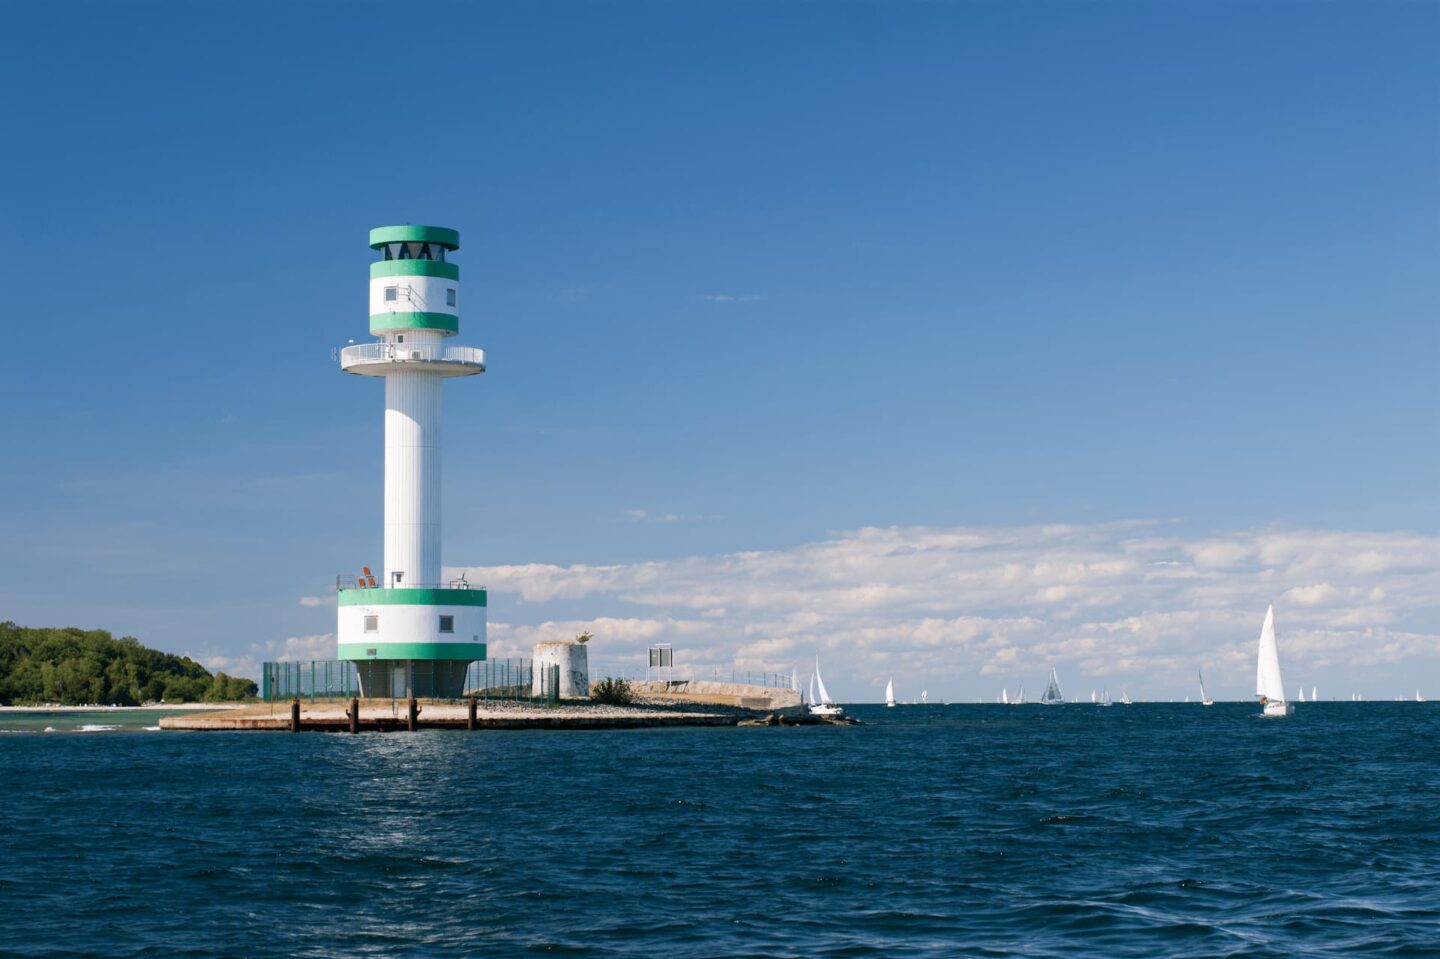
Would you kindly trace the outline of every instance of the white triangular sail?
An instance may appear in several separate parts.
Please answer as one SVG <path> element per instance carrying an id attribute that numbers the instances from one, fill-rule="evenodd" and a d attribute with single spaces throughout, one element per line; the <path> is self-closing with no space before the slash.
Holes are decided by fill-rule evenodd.
<path id="1" fill-rule="evenodd" d="M 814 678 L 819 690 L 819 698 L 818 703 L 826 705 L 832 705 L 834 701 L 830 698 L 823 681 L 823 677 L 820 675 L 817 656 Z"/>
<path id="2" fill-rule="evenodd" d="M 1318 687 L 1312 685 L 1310 701 L 1313 703 L 1318 701 Z"/>
<path id="3" fill-rule="evenodd" d="M 809 692 L 808 703 L 813 704 L 817 701 L 815 697 L 815 674 L 813 671 L 812 674 L 809 686 Z"/>
<path id="4" fill-rule="evenodd" d="M 1272 702 L 1282 704 L 1286 702 L 1280 668 L 1274 620 L 1273 603 L 1268 608 L 1261 632 L 1257 662 L 1257 678 L 1256 695 Z"/>
<path id="5" fill-rule="evenodd" d="M 1064 703 L 1063 694 L 1060 687 L 1055 669 L 1052 667 L 1050 679 L 1045 691 L 1042 696 L 1041 701 L 1042 704 L 1053 704 Z"/>
<path id="6" fill-rule="evenodd" d="M 1305 695 L 1304 690 L 1302 686 L 1298 688 L 1297 701 L 1301 703 L 1305 703 Z"/>
<path id="7" fill-rule="evenodd" d="M 922 690 L 920 697 L 920 703 L 924 704 L 928 703 L 928 690 Z"/>
<path id="8" fill-rule="evenodd" d="M 1202 702 L 1207 702 L 1210 700 L 1204 684 L 1202 671 L 1197 670 L 1197 675 L 1199 680 Z"/>
<path id="9" fill-rule="evenodd" d="M 1091 703 L 1093 704 L 1097 702 L 1097 696 L 1096 692 L 1093 688 L 1091 692 L 1090 699 Z"/>
<path id="10" fill-rule="evenodd" d="M 893 676 L 887 681 L 887 685 L 885 693 L 885 704 L 892 707 L 896 705 L 893 686 Z"/>
<path id="11" fill-rule="evenodd" d="M 1009 704 L 1010 702 L 1008 695 L 1008 687 L 1006 688 L 1002 688 L 1001 700 L 1002 704 Z"/>

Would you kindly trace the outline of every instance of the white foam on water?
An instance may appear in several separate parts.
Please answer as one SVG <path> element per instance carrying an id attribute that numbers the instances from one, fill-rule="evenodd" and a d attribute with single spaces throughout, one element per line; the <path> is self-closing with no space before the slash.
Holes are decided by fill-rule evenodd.
<path id="1" fill-rule="evenodd" d="M 118 725 L 92 724 L 86 724 L 79 727 L 77 731 L 82 732 L 114 731 L 120 728 Z"/>

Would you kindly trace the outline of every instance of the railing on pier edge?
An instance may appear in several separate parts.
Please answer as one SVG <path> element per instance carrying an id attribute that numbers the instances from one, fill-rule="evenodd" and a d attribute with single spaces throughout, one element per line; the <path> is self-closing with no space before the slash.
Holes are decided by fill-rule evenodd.
<path id="1" fill-rule="evenodd" d="M 367 661 L 314 660 L 287 662 L 265 662 L 262 667 L 261 698 L 268 703 L 293 699 L 346 699 L 361 695 L 362 687 L 367 698 L 454 698 L 451 677 L 440 673 L 434 662 L 418 660 L 407 661 L 405 674 L 397 676 L 392 664 Z M 465 673 L 462 698 L 534 702 L 554 702 L 558 700 L 559 667 L 541 665 L 537 694 L 534 663 L 527 659 L 499 659 L 469 663 Z"/>

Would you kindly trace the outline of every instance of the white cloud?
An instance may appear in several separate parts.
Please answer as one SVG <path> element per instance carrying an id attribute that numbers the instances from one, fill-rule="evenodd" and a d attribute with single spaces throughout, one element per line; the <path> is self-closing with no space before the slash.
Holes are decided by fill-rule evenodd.
<path id="1" fill-rule="evenodd" d="M 702 299 L 714 303 L 743 303 L 761 301 L 763 297 L 756 295 L 710 294 L 703 294 Z"/>
<path id="2" fill-rule="evenodd" d="M 248 652 L 242 656 L 210 655 L 191 656 L 212 671 L 223 671 L 233 676 L 239 676 L 259 680 L 262 663 L 268 661 L 291 662 L 307 662 L 311 660 L 334 660 L 336 653 L 335 633 L 323 633 L 252 644 Z"/>
<path id="3" fill-rule="evenodd" d="M 673 523 L 712 520 L 719 518 L 716 516 L 709 516 L 650 511 L 650 510 L 634 508 L 625 510 L 623 514 L 624 518 L 631 522 Z"/>
<path id="4" fill-rule="evenodd" d="M 313 608 L 318 607 L 327 607 L 334 606 L 336 602 L 334 594 L 332 594 L 325 596 L 309 596 L 301 597 L 298 602 L 300 606 Z"/>
<path id="5" fill-rule="evenodd" d="M 697 670 L 732 667 L 788 671 L 819 653 L 841 690 L 853 696 L 873 695 L 891 671 L 955 696 L 989 695 L 1004 682 L 1039 681 L 1052 663 L 1079 685 L 1127 685 L 1140 695 L 1185 694 L 1199 666 L 1217 691 L 1240 697 L 1253 682 L 1253 649 L 1266 603 L 1276 601 L 1287 678 L 1326 685 L 1392 682 L 1399 664 L 1422 660 L 1425 675 L 1440 679 L 1440 537 L 1416 533 L 1287 529 L 1221 531 L 1198 537 L 1171 536 L 1158 524 L 1130 523 L 984 528 L 891 527 L 858 529 L 792 548 L 616 565 L 525 565 L 466 568 L 468 578 L 491 589 L 492 643 L 508 655 L 523 655 L 531 643 L 588 629 L 596 634 L 590 656 L 643 669 L 644 647 L 655 641 L 675 642 L 678 662 Z M 563 617 L 549 612 L 563 602 Z"/>

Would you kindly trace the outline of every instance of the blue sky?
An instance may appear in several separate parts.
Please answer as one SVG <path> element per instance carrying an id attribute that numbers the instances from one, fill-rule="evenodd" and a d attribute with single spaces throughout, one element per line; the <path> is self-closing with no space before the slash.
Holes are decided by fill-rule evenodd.
<path id="1" fill-rule="evenodd" d="M 380 560 L 380 388 L 337 372 L 329 350 L 364 335 L 368 228 L 409 221 L 459 228 L 465 298 L 460 341 L 488 349 L 489 373 L 446 388 L 445 559 L 488 572 L 497 649 L 604 618 L 618 669 L 657 636 L 690 643 L 693 663 L 783 666 L 822 652 L 842 695 L 873 695 L 888 671 L 928 673 L 954 697 L 987 694 L 1007 670 L 1037 686 L 1048 665 L 1183 692 L 1191 661 L 1236 661 L 1211 683 L 1238 696 L 1265 599 L 1295 593 L 1296 663 L 1335 683 L 1363 666 L 1376 695 L 1416 676 L 1440 680 L 1440 617 L 1429 589 L 1440 563 L 1438 294 L 1437 8 L 1425 3 L 1093 3 L 84 4 L 11 10 L 1 217 L 13 346 L 0 361 L 7 466 L 0 475 L 0 619 L 108 628 L 240 669 L 286 649 L 324 649 L 333 574 Z M 743 556 L 812 557 L 818 544 L 872 543 L 872 527 L 912 548 L 944 530 L 969 529 L 983 545 L 1023 542 L 1032 586 L 997 604 L 955 588 L 951 605 L 910 593 L 925 573 L 882 565 L 859 576 L 845 549 L 784 596 L 746 602 L 771 585 Z M 1201 577 L 1214 542 L 1236 547 L 1221 593 L 1148 593 L 1139 579 L 1079 586 L 1063 601 L 1036 568 L 1077 541 L 1012 530 L 1081 529 L 1087 567 L 1134 552 L 1135 524 Z M 1121 661 L 1085 648 L 1118 622 L 1204 613 L 1187 631 L 1156 626 Z M 595 570 L 699 570 L 725 602 L 696 602 L 693 578 L 652 596 L 625 575 L 592 583 Z M 1328 546 L 1331 566 L 1248 547 L 1269 537 Z M 826 584 L 890 597 L 843 613 L 821 600 Z M 1369 548 L 1394 561 L 1345 564 Z M 938 616 L 934 642 L 912 642 Z"/>

